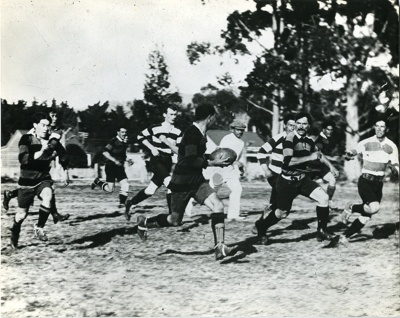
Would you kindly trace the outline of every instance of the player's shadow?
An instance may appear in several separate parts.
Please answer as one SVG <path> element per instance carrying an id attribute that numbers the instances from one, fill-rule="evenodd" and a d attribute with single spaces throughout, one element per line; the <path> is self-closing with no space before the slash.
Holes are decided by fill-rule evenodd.
<path id="1" fill-rule="evenodd" d="M 69 221 L 65 221 L 62 223 L 66 223 L 72 226 L 78 225 L 80 223 L 93 220 L 105 218 L 110 218 L 121 217 L 122 215 L 123 214 L 118 211 L 116 211 L 112 213 L 107 213 L 93 214 L 85 217 L 81 217 L 79 216 Z"/>
<path id="2" fill-rule="evenodd" d="M 210 223 L 210 217 L 207 215 L 199 214 L 201 215 L 196 215 L 196 218 L 192 220 L 182 222 L 182 226 L 176 231 L 178 232 L 190 232 L 190 230 L 197 227 L 201 225 L 205 225 Z"/>
<path id="3" fill-rule="evenodd" d="M 110 242 L 114 237 L 119 236 L 132 235 L 137 233 L 137 226 L 132 226 L 130 227 L 125 227 L 102 232 L 96 234 L 83 237 L 72 241 L 66 244 L 67 245 L 84 244 L 84 246 L 79 246 L 75 249 L 86 249 L 93 248 L 105 245 Z"/>

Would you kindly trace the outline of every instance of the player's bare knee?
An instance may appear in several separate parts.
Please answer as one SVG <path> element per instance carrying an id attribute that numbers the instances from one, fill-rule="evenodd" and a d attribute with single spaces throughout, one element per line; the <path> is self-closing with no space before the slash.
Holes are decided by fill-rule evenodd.
<path id="1" fill-rule="evenodd" d="M 42 205 L 47 206 L 48 206 L 49 208 L 50 204 L 53 194 L 53 190 L 50 188 L 45 188 L 41 191 L 40 196 L 42 199 Z"/>
<path id="2" fill-rule="evenodd" d="M 27 209 L 18 208 L 16 213 L 15 216 L 15 221 L 18 223 L 22 222 L 22 221 L 27 217 L 28 213 Z"/>
<path id="3" fill-rule="evenodd" d="M 329 197 L 327 193 L 321 188 L 317 188 L 317 189 L 313 191 L 310 197 L 316 201 L 317 201 L 317 205 L 321 207 L 328 207 L 329 205 Z"/>
<path id="4" fill-rule="evenodd" d="M 379 202 L 372 202 L 368 204 L 365 204 L 364 209 L 364 210 L 368 215 L 372 215 L 378 212 L 380 208 L 380 206 Z"/>
<path id="5" fill-rule="evenodd" d="M 275 212 L 275 216 L 279 219 L 283 219 L 287 217 L 289 213 L 288 211 L 280 210 L 281 209 L 276 209 Z"/>
<path id="6" fill-rule="evenodd" d="M 120 181 L 120 188 L 121 194 L 127 195 L 129 191 L 129 184 L 127 179 L 125 179 Z"/>
<path id="7" fill-rule="evenodd" d="M 145 190 L 144 189 L 145 194 L 150 195 L 154 195 L 158 188 L 158 186 L 154 183 L 151 181 L 150 183 Z"/>

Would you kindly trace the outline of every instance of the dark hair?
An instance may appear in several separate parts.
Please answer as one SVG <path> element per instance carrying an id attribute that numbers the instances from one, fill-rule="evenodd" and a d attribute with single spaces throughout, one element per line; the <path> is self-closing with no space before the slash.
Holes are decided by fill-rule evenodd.
<path id="1" fill-rule="evenodd" d="M 174 105 L 169 105 L 165 107 L 164 108 L 163 112 L 165 115 L 168 111 L 168 109 L 170 109 L 174 111 L 178 111 L 178 107 Z"/>
<path id="2" fill-rule="evenodd" d="M 52 120 L 51 117 L 47 114 L 43 112 L 37 112 L 32 115 L 32 122 L 36 124 L 40 122 L 41 120 L 45 119 L 49 121 L 51 124 Z"/>
<path id="3" fill-rule="evenodd" d="M 128 129 L 124 126 L 119 126 L 117 131 L 119 132 L 121 129 L 126 129 L 126 130 Z"/>
<path id="4" fill-rule="evenodd" d="M 202 102 L 196 107 L 195 112 L 195 121 L 198 121 L 205 120 L 208 116 L 216 114 L 216 112 L 215 108 L 213 104 L 209 102 Z"/>
<path id="5" fill-rule="evenodd" d="M 305 112 L 301 112 L 297 113 L 295 117 L 295 121 L 296 121 L 302 118 L 306 117 L 308 121 L 308 124 L 311 126 L 313 122 L 313 119 L 309 113 Z"/>
<path id="6" fill-rule="evenodd" d="M 57 111 L 55 107 L 51 107 L 47 109 L 47 112 L 48 114 L 55 113 L 57 114 Z"/>
<path id="7" fill-rule="evenodd" d="M 295 118 L 295 114 L 291 113 L 290 113 L 286 115 L 285 115 L 283 119 L 283 121 L 285 125 L 287 124 L 289 120 L 293 120 L 294 122 Z"/>
<path id="8" fill-rule="evenodd" d="M 324 129 L 325 129 L 329 126 L 332 126 L 332 128 L 335 128 L 336 126 L 335 122 L 331 120 L 325 120 L 324 122 L 323 120 L 322 127 Z"/>

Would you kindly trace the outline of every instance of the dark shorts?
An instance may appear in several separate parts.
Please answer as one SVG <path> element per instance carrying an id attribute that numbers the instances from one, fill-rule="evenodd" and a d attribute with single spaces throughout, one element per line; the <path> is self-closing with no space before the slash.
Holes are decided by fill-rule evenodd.
<path id="1" fill-rule="evenodd" d="M 170 176 L 171 171 L 172 167 L 172 157 L 170 156 L 161 156 L 161 155 L 157 157 L 151 157 L 149 163 L 149 171 L 153 172 L 153 176 L 151 180 L 151 181 L 159 187 L 163 186 L 164 179 Z"/>
<path id="2" fill-rule="evenodd" d="M 298 195 L 302 195 L 308 197 L 315 189 L 319 187 L 319 186 L 316 182 L 312 181 L 307 174 L 302 180 L 298 181 L 290 181 L 285 179 L 281 176 L 279 176 L 276 183 L 277 199 L 277 208 L 284 211 L 290 211 L 293 201 Z"/>
<path id="3" fill-rule="evenodd" d="M 308 174 L 311 180 L 321 179 L 319 178 L 323 179 L 330 171 L 329 167 L 326 165 L 321 163 L 320 165 L 311 167 L 314 169 L 318 169 L 318 171 L 314 171 L 309 173 Z"/>
<path id="4" fill-rule="evenodd" d="M 210 186 L 208 181 L 201 184 L 198 188 L 185 192 L 172 192 L 171 199 L 171 210 L 175 213 L 179 214 L 183 218 L 187 204 L 191 198 L 194 198 L 198 203 L 203 204 L 206 199 L 213 193 L 216 191 Z"/>
<path id="5" fill-rule="evenodd" d="M 127 177 L 124 166 L 118 166 L 114 164 L 108 163 L 105 165 L 106 181 L 112 183 L 114 183 L 116 179 L 118 182 L 124 179 L 127 179 Z"/>
<path id="6" fill-rule="evenodd" d="M 37 186 L 29 188 L 19 188 L 18 191 L 18 204 L 19 208 L 27 209 L 28 208 L 33 204 L 33 201 L 35 196 L 39 196 L 43 189 L 48 188 L 50 188 L 53 192 L 53 181 L 44 181 L 40 183 Z"/>
<path id="7" fill-rule="evenodd" d="M 358 181 L 358 191 L 361 198 L 364 204 L 368 204 L 372 202 L 378 202 L 380 203 L 382 198 L 382 194 L 383 182 L 379 181 L 368 180 L 364 178 L 361 176 Z"/>

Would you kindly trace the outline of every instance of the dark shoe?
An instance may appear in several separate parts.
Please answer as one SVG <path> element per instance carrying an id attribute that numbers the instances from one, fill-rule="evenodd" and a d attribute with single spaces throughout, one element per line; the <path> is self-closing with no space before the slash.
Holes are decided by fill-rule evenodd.
<path id="1" fill-rule="evenodd" d="M 234 249 L 232 248 L 227 247 L 224 243 L 218 243 L 215 247 L 215 258 L 216 260 L 220 260 L 227 256 L 233 255 L 233 253 Z"/>
<path id="2" fill-rule="evenodd" d="M 125 204 L 121 203 L 118 205 L 118 209 L 119 207 L 120 209 L 125 207 Z"/>
<path id="3" fill-rule="evenodd" d="M 321 229 L 317 231 L 317 241 L 321 242 L 325 240 L 331 240 L 336 236 L 333 234 L 329 233 L 324 230 Z"/>
<path id="4" fill-rule="evenodd" d="M 266 235 L 261 235 L 263 236 L 258 236 L 258 241 L 260 245 L 268 245 L 268 236 Z"/>
<path id="5" fill-rule="evenodd" d="M 95 178 L 91 185 L 91 189 L 94 190 L 98 184 L 100 180 L 99 178 Z"/>
<path id="6" fill-rule="evenodd" d="M 11 199 L 10 192 L 9 190 L 5 190 L 3 193 L 3 205 L 4 209 L 8 211 L 9 209 L 9 203 Z"/>
<path id="7" fill-rule="evenodd" d="M 141 215 L 137 217 L 137 233 L 142 241 L 146 241 L 147 239 L 147 233 L 148 229 L 146 225 L 145 226 L 146 217 Z"/>
<path id="8" fill-rule="evenodd" d="M 58 224 L 56 223 L 64 221 L 68 219 L 69 219 L 70 215 L 68 214 L 63 215 L 58 213 L 58 212 L 54 213 L 53 214 L 53 220 L 54 224 Z"/>
<path id="9" fill-rule="evenodd" d="M 10 239 L 10 244 L 12 249 L 17 249 L 18 247 L 19 235 L 20 237 L 21 224 L 14 223 L 12 227 L 10 229 L 11 234 Z"/>
<path id="10" fill-rule="evenodd" d="M 48 239 L 46 233 L 45 233 L 43 228 L 39 227 L 36 225 L 34 225 L 34 234 L 36 238 L 42 241 L 48 241 Z"/>
<path id="11" fill-rule="evenodd" d="M 131 214 L 130 210 L 135 207 L 131 202 L 129 199 L 127 199 L 124 206 L 125 206 L 125 210 L 124 214 L 127 221 L 130 221 L 132 215 Z"/>

